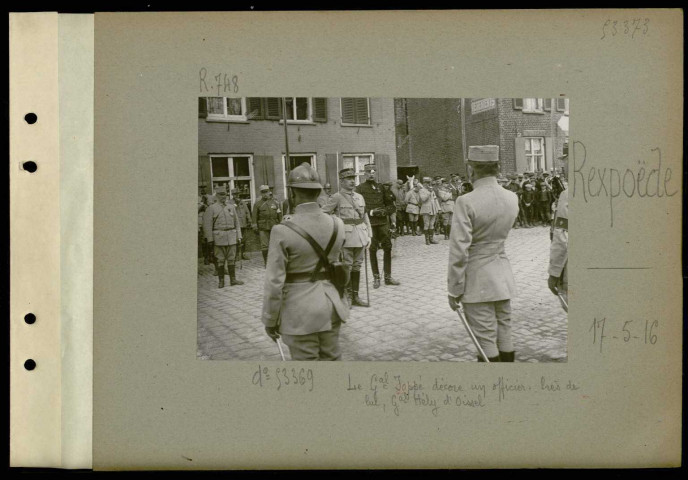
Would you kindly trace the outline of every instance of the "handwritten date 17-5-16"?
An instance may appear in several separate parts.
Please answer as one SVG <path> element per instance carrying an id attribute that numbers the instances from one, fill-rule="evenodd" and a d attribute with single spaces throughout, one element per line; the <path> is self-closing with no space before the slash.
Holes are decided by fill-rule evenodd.
<path id="1" fill-rule="evenodd" d="M 610 341 L 617 343 L 655 345 L 658 340 L 659 320 L 628 320 L 613 323 L 605 318 L 600 319 L 594 318 L 589 330 L 592 335 L 592 343 L 599 345 L 600 353 L 602 352 L 604 343 Z"/>
<path id="2" fill-rule="evenodd" d="M 223 93 L 231 93 L 236 94 L 239 90 L 238 76 L 225 73 L 212 74 L 204 67 L 199 70 L 199 79 L 200 93 L 210 93 L 211 95 L 214 93 L 218 96 L 222 96 Z"/>
<path id="3" fill-rule="evenodd" d="M 631 19 L 622 20 L 614 19 L 606 19 L 602 27 L 602 37 L 599 39 L 604 39 L 608 37 L 625 36 L 629 36 L 634 39 L 636 35 L 642 36 L 647 35 L 649 29 L 650 19 L 648 18 L 633 18 Z"/>
<path id="4" fill-rule="evenodd" d="M 313 391 L 314 385 L 314 376 L 313 371 L 309 368 L 296 368 L 278 367 L 271 369 L 265 366 L 258 365 L 258 369 L 252 374 L 252 384 L 261 387 L 272 385 L 278 390 L 284 387 L 292 387 L 294 388 L 301 387 L 308 390 L 309 392 Z"/>

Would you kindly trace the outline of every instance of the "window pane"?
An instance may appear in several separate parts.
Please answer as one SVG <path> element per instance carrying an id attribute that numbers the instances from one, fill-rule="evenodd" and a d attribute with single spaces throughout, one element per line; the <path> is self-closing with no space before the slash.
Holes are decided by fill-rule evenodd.
<path id="1" fill-rule="evenodd" d="M 229 177 L 228 158 L 226 157 L 212 157 L 212 171 L 213 177 Z"/>
<path id="2" fill-rule="evenodd" d="M 233 164 L 234 170 L 234 177 L 246 177 L 250 176 L 249 163 L 249 157 L 234 157 L 233 160 L 234 166 Z"/>
<path id="3" fill-rule="evenodd" d="M 364 168 L 366 164 L 367 165 L 371 163 L 371 156 L 359 156 L 358 159 L 358 171 L 363 172 L 364 172 Z"/>
<path id="4" fill-rule="evenodd" d="M 525 149 L 528 154 L 531 150 L 531 139 L 525 139 Z"/>
<path id="5" fill-rule="evenodd" d="M 227 98 L 227 115 L 242 115 L 241 100 L 240 98 Z"/>
<path id="6" fill-rule="evenodd" d="M 540 139 L 532 139 L 533 144 L 532 148 L 534 153 L 536 154 L 540 154 L 542 149 L 542 140 Z"/>
<path id="7" fill-rule="evenodd" d="M 294 107 L 294 98 L 290 97 L 286 99 L 286 117 L 289 121 L 294 119 L 293 113 Z"/>
<path id="8" fill-rule="evenodd" d="M 524 107 L 523 105 L 524 110 L 533 110 L 534 108 L 534 103 L 532 98 L 524 98 Z"/>
<path id="9" fill-rule="evenodd" d="M 354 157 L 347 156 L 343 156 L 345 157 L 342 157 L 342 168 L 345 169 L 354 169 Z"/>
<path id="10" fill-rule="evenodd" d="M 224 114 L 223 107 L 223 97 L 208 97 L 208 114 L 217 114 L 222 115 Z"/>
<path id="11" fill-rule="evenodd" d="M 296 102 L 297 120 L 308 120 L 308 98 L 301 97 L 296 98 Z"/>

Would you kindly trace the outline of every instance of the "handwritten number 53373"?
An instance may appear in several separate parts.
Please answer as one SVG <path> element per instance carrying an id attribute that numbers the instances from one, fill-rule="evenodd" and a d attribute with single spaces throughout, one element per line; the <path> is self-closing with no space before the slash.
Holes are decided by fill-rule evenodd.
<path id="1" fill-rule="evenodd" d="M 649 29 L 650 18 L 634 18 L 634 19 L 618 20 L 607 19 L 604 23 L 602 29 L 602 35 L 601 39 L 604 39 L 609 36 L 614 37 L 618 35 L 630 35 L 632 39 L 637 34 L 646 35 Z"/>

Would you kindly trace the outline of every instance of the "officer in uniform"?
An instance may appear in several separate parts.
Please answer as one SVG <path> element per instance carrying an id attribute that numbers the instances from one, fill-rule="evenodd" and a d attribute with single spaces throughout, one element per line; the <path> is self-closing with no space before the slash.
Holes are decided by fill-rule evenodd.
<path id="1" fill-rule="evenodd" d="M 239 192 L 236 188 L 231 191 L 232 197 L 230 201 L 234 206 L 238 214 L 241 231 L 241 240 L 236 249 L 236 259 L 250 260 L 249 259 L 245 252 L 246 229 L 254 227 L 251 223 L 252 217 L 247 205 L 239 197 Z"/>
<path id="2" fill-rule="evenodd" d="M 407 205 L 405 200 L 406 192 L 403 180 L 398 179 L 395 186 L 391 189 L 395 197 L 396 215 L 397 235 L 405 235 L 405 227 L 407 224 L 406 207 Z M 408 227 L 406 227 L 406 231 L 408 234 Z"/>
<path id="3" fill-rule="evenodd" d="M 473 191 L 458 198 L 454 207 L 450 244 L 448 278 L 448 294 L 450 307 L 455 311 L 462 302 L 467 320 L 490 362 L 513 362 L 515 354 L 511 338 L 511 307 L 510 300 L 515 294 L 515 285 L 510 264 L 504 249 L 504 243 L 518 213 L 518 201 L 516 195 L 498 185 L 495 177 L 499 171 L 499 147 L 494 145 L 469 147 L 467 167 L 474 186 Z"/>
<path id="4" fill-rule="evenodd" d="M 549 273 L 548 286 L 554 295 L 561 294 L 566 302 L 568 302 L 567 262 L 568 256 L 568 188 L 565 188 L 559 195 L 556 206 L 556 211 L 551 233 L 550 259 L 548 273 Z M 566 166 L 564 169 L 564 177 L 566 178 L 568 172 Z M 567 161 L 569 156 L 566 155 L 560 159 Z"/>
<path id="5" fill-rule="evenodd" d="M 453 215 L 454 202 L 453 195 L 448 183 L 442 182 L 437 193 L 440 203 L 440 209 L 442 221 L 442 228 L 445 240 L 449 239 L 452 213 Z"/>
<path id="6" fill-rule="evenodd" d="M 436 217 L 439 212 L 439 205 L 432 182 L 432 178 L 428 177 L 424 177 L 422 187 L 419 192 L 421 202 L 420 213 L 423 219 L 423 226 L 425 231 L 426 245 L 437 244 L 438 242 L 434 240 L 434 225 Z"/>
<path id="7" fill-rule="evenodd" d="M 240 243 L 242 238 L 239 219 L 234 205 L 228 203 L 225 191 L 221 190 L 216 193 L 217 201 L 206 209 L 207 215 L 204 215 L 204 232 L 207 239 L 212 239 L 214 246 L 214 253 L 216 261 L 216 269 L 219 279 L 218 288 L 224 288 L 225 262 L 227 265 L 227 272 L 230 278 L 230 285 L 240 285 L 244 283 L 236 279 L 235 265 L 236 251 L 236 245 Z"/>
<path id="8" fill-rule="evenodd" d="M 254 205 L 252 214 L 253 218 L 253 227 L 259 235 L 262 253 L 265 264 L 267 261 L 267 257 L 271 231 L 274 225 L 279 224 L 282 219 L 282 210 L 278 201 L 273 198 L 270 189 L 267 185 L 262 185 L 260 188 L 261 197 Z"/>
<path id="9" fill-rule="evenodd" d="M 371 267 L 374 277 L 373 288 L 380 288 L 380 278 L 377 255 L 377 250 L 382 247 L 384 254 L 384 276 L 386 285 L 397 285 L 401 284 L 391 277 L 392 263 L 392 247 L 388 216 L 396 212 L 396 208 L 393 201 L 386 195 L 381 186 L 376 181 L 376 170 L 375 165 L 365 165 L 366 181 L 357 187 L 356 191 L 363 196 L 372 230 L 372 240 L 370 250 Z"/>
<path id="10" fill-rule="evenodd" d="M 342 251 L 343 262 L 350 267 L 351 273 L 350 282 L 351 305 L 356 306 L 369 307 L 368 303 L 359 298 L 359 290 L 361 269 L 364 259 L 365 249 L 370 245 L 373 231 L 365 210 L 365 202 L 363 196 L 354 191 L 356 174 L 353 169 L 343 169 L 339 171 L 340 183 L 340 191 L 331 196 L 328 202 L 323 208 L 324 213 L 334 214 L 342 219 L 346 233 L 344 245 Z"/>
<path id="11" fill-rule="evenodd" d="M 339 345 L 339 331 L 341 323 L 348 318 L 349 308 L 322 268 L 319 256 L 307 240 L 284 223 L 274 227 L 270 240 L 264 287 L 262 318 L 267 333 L 274 341 L 281 336 L 289 348 L 292 360 L 339 360 L 341 356 Z M 339 218 L 325 214 L 316 202 L 321 189 L 317 172 L 306 162 L 291 170 L 288 179 L 288 194 L 295 209 L 289 221 L 304 230 L 325 250 L 333 235 L 335 223 L 338 231 L 327 257 L 330 262 L 337 261 L 341 254 L 345 238 L 345 226 Z"/>

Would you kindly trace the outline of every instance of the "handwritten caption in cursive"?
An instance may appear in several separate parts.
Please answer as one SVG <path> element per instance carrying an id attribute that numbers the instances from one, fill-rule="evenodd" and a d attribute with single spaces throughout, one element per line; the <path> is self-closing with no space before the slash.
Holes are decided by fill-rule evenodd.
<path id="1" fill-rule="evenodd" d="M 588 162 L 589 158 L 588 151 L 583 142 L 576 140 L 573 144 L 573 159 L 572 172 L 573 180 L 572 197 L 582 194 L 585 204 L 589 199 L 606 197 L 610 214 L 610 227 L 614 227 L 615 200 L 623 197 L 630 198 L 657 198 L 672 197 L 678 193 L 677 179 L 672 182 L 672 168 L 666 166 L 666 160 L 663 167 L 662 149 L 658 147 L 648 148 L 640 152 L 637 163 L 638 167 L 622 169 L 611 167 L 601 167 Z"/>
<path id="2" fill-rule="evenodd" d="M 618 36 L 634 38 L 637 36 L 646 36 L 649 30 L 650 19 L 646 18 L 614 19 L 607 18 L 604 22 L 602 28 L 602 35 L 601 39 Z"/>
<path id="3" fill-rule="evenodd" d="M 539 395 L 560 392 L 565 393 L 580 390 L 580 385 L 571 380 L 560 381 L 559 379 L 540 376 L 539 382 L 521 381 L 516 378 L 500 376 L 491 381 L 458 381 L 439 376 L 430 377 L 427 383 L 421 375 L 407 377 L 385 371 L 367 376 L 353 376 L 348 373 L 346 391 L 351 394 L 360 394 L 360 400 L 365 407 L 378 409 L 382 412 L 400 416 L 406 412 L 420 411 L 427 412 L 436 418 L 442 412 L 450 412 L 462 409 L 479 409 L 527 395 L 534 394 Z"/>
<path id="4" fill-rule="evenodd" d="M 315 382 L 313 370 L 309 368 L 291 368 L 278 366 L 273 369 L 259 365 L 257 369 L 252 376 L 252 384 L 259 387 L 272 387 L 279 391 L 283 388 L 300 389 L 310 392 L 313 392 Z"/>
<path id="5" fill-rule="evenodd" d="M 592 339 L 592 345 L 599 345 L 599 352 L 603 353 L 603 347 L 606 343 L 611 342 L 635 345 L 635 344 L 654 345 L 658 342 L 659 321 L 646 319 L 642 320 L 625 320 L 621 322 L 613 322 L 604 318 L 600 319 L 594 318 L 589 329 Z"/>
<path id="6" fill-rule="evenodd" d="M 235 94 L 239 92 L 239 80 L 238 75 L 233 75 L 226 73 L 221 73 L 213 74 L 209 73 L 207 69 L 204 67 L 199 70 L 199 79 L 200 93 L 206 93 L 215 94 L 215 96 L 221 96 L 222 94 L 229 93 Z"/>

